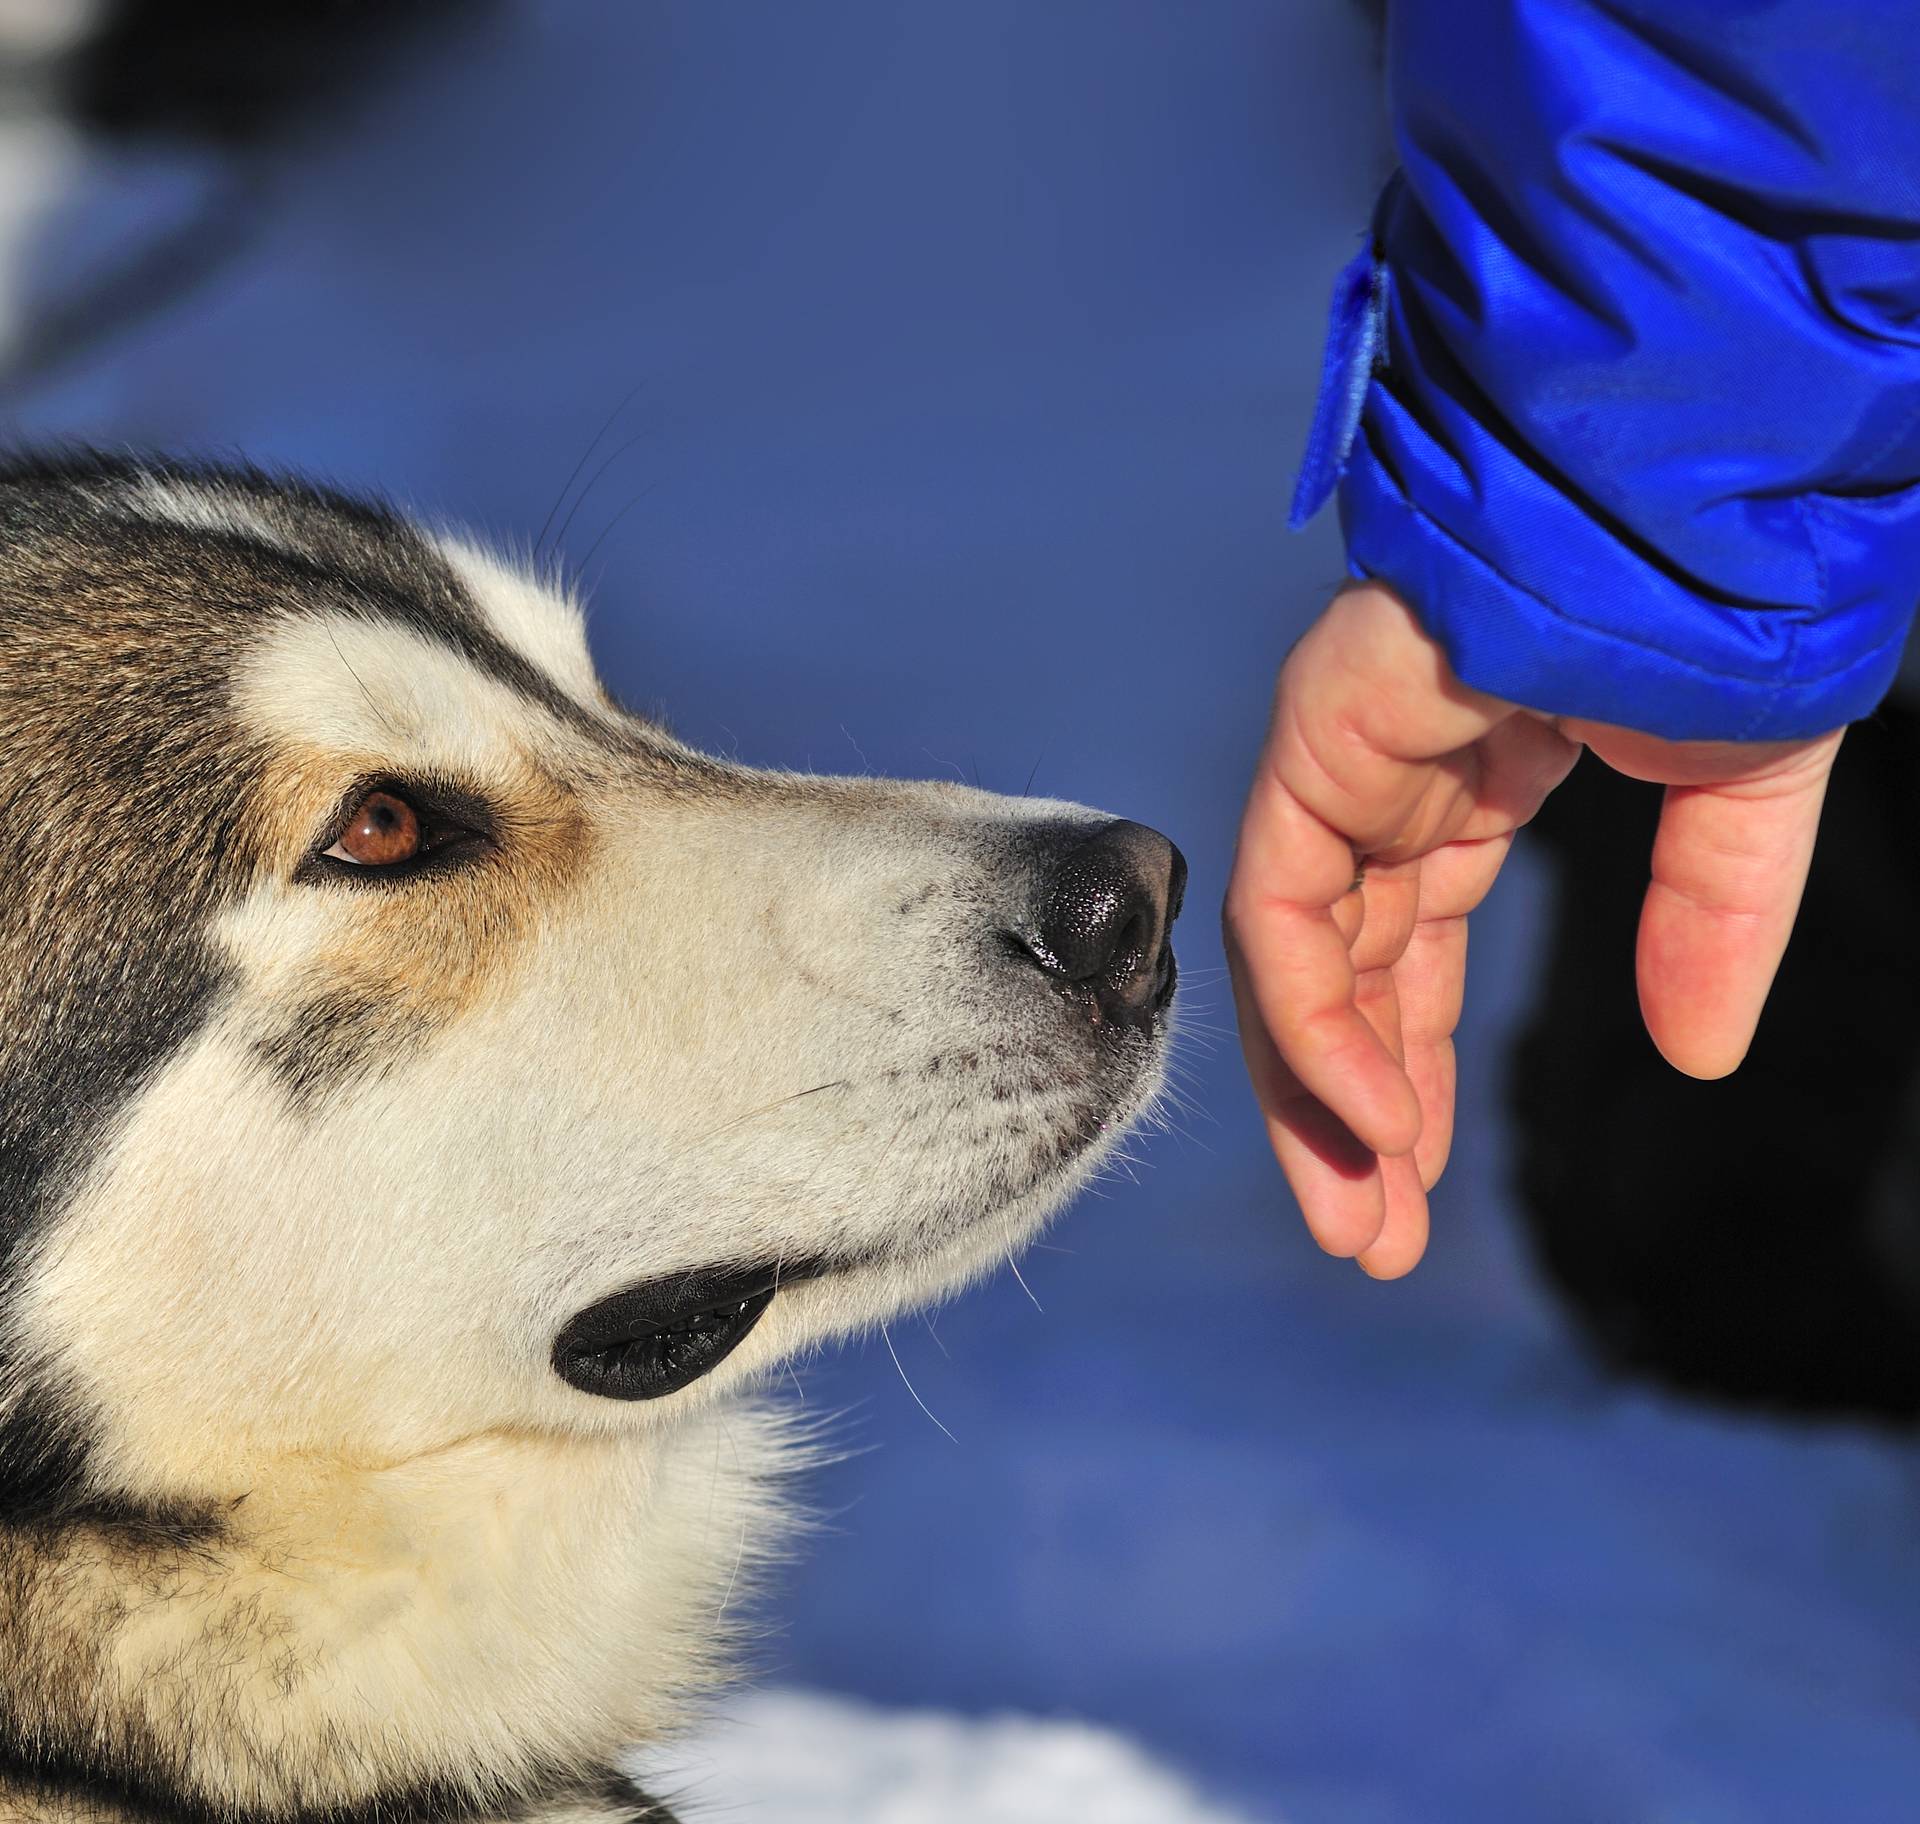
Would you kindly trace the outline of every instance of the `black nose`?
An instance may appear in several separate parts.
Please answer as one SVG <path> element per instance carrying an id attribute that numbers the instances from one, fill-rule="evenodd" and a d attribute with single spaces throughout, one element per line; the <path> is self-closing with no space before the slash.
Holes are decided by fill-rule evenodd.
<path id="1" fill-rule="evenodd" d="M 1115 821 L 1059 852 L 1043 877 L 1033 929 L 1020 935 L 1023 948 L 1061 984 L 1090 994 L 1096 1019 L 1139 1025 L 1168 1004 L 1174 988 L 1175 966 L 1167 935 L 1180 910 L 1188 868 L 1178 849 L 1165 836 L 1136 822 Z"/>

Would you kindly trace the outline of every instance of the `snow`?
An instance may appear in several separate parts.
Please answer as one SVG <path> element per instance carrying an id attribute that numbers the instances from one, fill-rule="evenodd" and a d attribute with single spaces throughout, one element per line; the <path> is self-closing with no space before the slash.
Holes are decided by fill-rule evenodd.
<path id="1" fill-rule="evenodd" d="M 1016 1714 L 973 1718 L 929 1711 L 896 1712 L 815 1691 L 771 1690 L 746 1695 L 667 1759 L 639 1758 L 632 1770 L 654 1792 L 669 1793 L 685 1824 L 1064 1824 L 1069 1819 L 1111 1824 L 1249 1824 L 1243 1815 L 1210 1805 L 1189 1784 L 1110 1729 Z"/>
<path id="2" fill-rule="evenodd" d="M 808 1698 L 748 1698 L 712 1765 L 738 1798 L 862 1819 L 819 1784 L 910 1762 L 931 1780 L 997 1779 L 1000 1762 L 1185 1780 L 1259 1824 L 1440 1824 L 1581 1818 L 1616 1824 L 1792 1824 L 1910 1817 L 1920 1778 L 1920 1461 L 1910 1440 L 1847 1425 L 1791 1426 L 1680 1405 L 1597 1377 L 1531 1273 L 1509 1211 L 1500 1047 L 1526 1002 L 1547 906 L 1523 845 L 1474 929 L 1458 1141 L 1425 1266 L 1388 1287 L 1315 1253 L 1278 1183 L 1240 1074 L 1212 920 L 1275 664 L 1342 572 L 1334 526 L 1287 537 L 1284 506 L 1316 374 L 1326 286 L 1354 248 L 1384 163 L 1367 44 L 1342 0 L 977 0 L 964 8 L 847 0 L 801 8 L 560 0 L 503 7 L 286 163 L 261 232 L 213 282 L 14 403 L 14 430 L 245 452 L 346 478 L 524 542 L 614 404 L 639 383 L 565 543 L 590 559 L 595 644 L 616 688 L 699 742 L 764 764 L 958 775 L 1102 803 L 1172 832 L 1195 869 L 1182 948 L 1186 1112 L 1021 1263 L 1041 1313 L 1006 1275 L 892 1343 L 801 1366 L 796 1384 L 860 1451 L 815 1485 L 831 1523 L 769 1604 L 768 1676 L 881 1706 L 807 1730 Z M 125 172 L 48 246 L 97 245 L 98 218 L 132 214 Z M 1071 1749 L 1038 1723 L 900 1721 L 901 1717 L 1074 1717 L 1114 1733 Z M 180 193 L 179 167 L 151 175 L 160 206 Z"/>

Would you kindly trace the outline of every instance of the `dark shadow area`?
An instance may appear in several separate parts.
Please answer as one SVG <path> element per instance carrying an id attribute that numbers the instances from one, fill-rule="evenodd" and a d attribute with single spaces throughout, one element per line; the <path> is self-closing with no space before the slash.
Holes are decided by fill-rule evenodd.
<path id="1" fill-rule="evenodd" d="M 291 141 L 335 118 L 378 81 L 390 79 L 435 42 L 494 13 L 496 0 L 345 0 L 304 8 L 210 4 L 205 0 L 118 0 L 57 66 L 52 86 L 69 117 L 102 148 L 129 158 L 205 157 L 210 175 L 197 204 L 176 219 L 166 212 L 98 262 L 81 261 L 82 273 L 66 290 L 34 311 L 31 327 L 9 354 L 0 388 L 14 394 L 189 295 L 248 246 L 271 212 L 270 160 Z"/>
<path id="2" fill-rule="evenodd" d="M 382 73 L 392 57 L 417 45 L 428 28 L 444 28 L 490 13 L 492 0 L 340 0 L 300 7 L 211 3 L 207 0 L 117 0 L 74 61 L 67 88 L 75 114 L 91 128 L 118 138 L 167 135 L 248 147 L 278 136 Z"/>
<path id="3" fill-rule="evenodd" d="M 1920 713 L 1896 702 L 1850 734 L 1836 769 L 1802 915 L 1749 1059 L 1729 1080 L 1692 1082 L 1663 1063 L 1641 1026 L 1633 983 L 1634 938 L 1661 793 L 1585 760 L 1536 821 L 1531 838 L 1551 859 L 1557 905 L 1544 985 L 1512 1059 L 1518 1190 L 1540 1261 L 1609 1364 L 1699 1395 L 1802 1412 L 1855 1413 L 1909 1421 L 1920 1411 L 1920 983 L 1911 964 L 1920 906 Z"/>

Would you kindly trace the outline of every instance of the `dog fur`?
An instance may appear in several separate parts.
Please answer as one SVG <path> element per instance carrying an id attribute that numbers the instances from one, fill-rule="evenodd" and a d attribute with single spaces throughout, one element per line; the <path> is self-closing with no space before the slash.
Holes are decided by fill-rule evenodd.
<path id="1" fill-rule="evenodd" d="M 658 1738 L 728 1667 L 743 1581 L 783 1543 L 795 1439 L 752 1389 L 793 1354 L 944 1294 L 1006 1258 L 1082 1181 L 1158 1090 L 1165 1021 L 1107 1027 L 1014 955 L 1050 854 L 1105 822 L 1083 809 L 933 784 L 769 774 L 702 756 L 613 703 L 595 678 L 577 609 L 554 580 L 369 504 L 257 474 L 83 458 L 0 471 L 0 1824 L 524 1818 L 559 1824 L 667 1815 L 612 1771 L 623 1745 Z M 626 1286 L 733 1262 L 814 1262 L 711 1374 L 661 1400 L 593 1398 L 554 1372 L 554 1339 L 573 1314 Z M 458 861 L 387 883 L 353 877 L 325 849 L 356 801 L 397 781 L 464 817 Z"/>

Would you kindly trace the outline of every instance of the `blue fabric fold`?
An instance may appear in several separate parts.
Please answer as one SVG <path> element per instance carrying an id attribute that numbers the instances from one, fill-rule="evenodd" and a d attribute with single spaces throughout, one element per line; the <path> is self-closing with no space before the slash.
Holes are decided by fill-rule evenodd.
<path id="1" fill-rule="evenodd" d="M 1319 390 L 1289 514 L 1290 529 L 1301 530 L 1330 499 L 1344 471 L 1360 423 L 1368 387 L 1382 355 L 1387 275 L 1370 245 L 1340 273 L 1333 289 Z"/>
<path id="2" fill-rule="evenodd" d="M 1316 431 L 1294 506 L 1309 511 L 1337 474 L 1350 569 L 1404 594 L 1467 682 L 1538 709 L 1626 724 L 1678 739 L 1809 735 L 1869 712 L 1891 682 L 1920 589 L 1920 7 L 1808 0 L 1395 0 L 1388 41 L 1388 83 L 1402 167 L 1376 211 L 1373 254 L 1392 284 L 1372 283 L 1361 314 L 1352 266 L 1340 281 Z"/>

